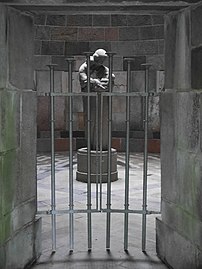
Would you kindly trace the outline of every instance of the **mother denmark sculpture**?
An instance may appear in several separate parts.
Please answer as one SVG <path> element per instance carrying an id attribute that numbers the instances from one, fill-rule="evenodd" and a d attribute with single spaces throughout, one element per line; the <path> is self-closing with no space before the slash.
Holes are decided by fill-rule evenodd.
<path id="1" fill-rule="evenodd" d="M 103 105 L 101 110 L 100 96 L 98 94 L 98 122 L 96 122 L 96 97 L 90 97 L 90 108 L 91 114 L 90 112 L 91 126 L 90 132 L 91 138 L 91 149 L 94 150 L 96 149 L 96 124 L 97 126 L 98 134 L 102 133 L 102 150 L 108 150 L 108 98 L 106 97 L 103 98 Z M 109 68 L 102 63 L 107 59 L 108 55 L 104 49 L 97 49 L 94 53 L 90 58 L 90 92 L 98 92 L 108 91 L 109 77 Z M 87 62 L 84 62 L 79 69 L 79 78 L 82 92 L 87 92 Z M 85 134 L 87 138 L 87 123 L 86 125 L 87 119 L 87 97 L 83 97 L 84 112 L 85 122 Z M 100 149 L 100 139 L 98 135 L 98 145 Z M 102 131 L 100 127 L 100 125 L 102 120 Z M 115 77 L 113 74 L 112 79 L 113 81 Z M 100 114 L 103 110 L 102 115 Z"/>

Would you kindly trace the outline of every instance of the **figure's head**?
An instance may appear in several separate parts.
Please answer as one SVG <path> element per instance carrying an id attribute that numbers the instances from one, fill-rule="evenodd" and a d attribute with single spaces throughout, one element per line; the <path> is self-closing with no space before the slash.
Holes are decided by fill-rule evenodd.
<path id="1" fill-rule="evenodd" d="M 94 52 L 93 56 L 94 60 L 97 64 L 101 64 L 100 65 L 104 63 L 104 62 L 108 56 L 105 50 L 103 49 L 98 49 Z"/>

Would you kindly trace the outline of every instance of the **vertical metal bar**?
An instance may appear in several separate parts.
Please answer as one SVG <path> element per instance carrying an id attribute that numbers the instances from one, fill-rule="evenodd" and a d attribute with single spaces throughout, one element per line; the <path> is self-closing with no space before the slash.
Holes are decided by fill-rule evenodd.
<path id="1" fill-rule="evenodd" d="M 56 250 L 56 216 L 54 210 L 55 212 L 56 206 L 55 187 L 55 148 L 54 144 L 55 140 L 54 132 L 55 126 L 55 120 L 54 101 L 54 96 L 52 95 L 50 95 L 50 119 L 51 139 L 51 211 L 52 211 L 51 215 L 52 235 L 52 252 L 53 254 Z M 48 65 L 48 66 L 50 70 L 50 94 L 54 93 L 54 66 L 56 65 Z"/>
<path id="2" fill-rule="evenodd" d="M 87 128 L 88 132 L 87 143 L 87 209 L 90 210 L 91 210 L 91 166 L 91 128 L 90 105 L 90 97 L 88 94 L 87 99 Z M 92 248 L 92 223 L 91 212 L 88 212 L 87 215 L 88 235 L 88 250 L 91 250 Z M 90 52 L 88 53 L 84 53 L 86 54 L 87 62 L 87 92 L 90 93 L 90 57 L 91 53 Z"/>
<path id="3" fill-rule="evenodd" d="M 98 126 L 99 122 L 99 108 L 100 96 L 101 95 L 97 94 L 96 99 L 96 164 L 100 163 L 99 162 L 98 154 L 99 148 L 99 130 Z M 98 173 L 99 173 L 98 169 L 98 165 L 96 165 L 96 210 L 98 210 L 98 204 L 99 200 L 98 193 L 98 181 L 99 177 Z"/>
<path id="4" fill-rule="evenodd" d="M 107 185 L 107 209 L 110 210 L 111 208 L 111 163 L 112 159 L 111 152 L 111 146 L 112 142 L 111 138 L 112 128 L 112 96 L 109 96 L 109 101 L 108 120 L 108 166 Z M 111 223 L 111 213 L 109 212 L 107 212 L 106 229 L 106 249 L 108 250 L 110 249 L 110 245 Z M 113 60 L 113 55 L 116 54 L 112 52 L 108 52 L 109 60 L 109 91 L 111 94 L 112 90 L 112 85 L 113 81 L 112 80 Z"/>
<path id="5" fill-rule="evenodd" d="M 149 83 L 149 68 L 150 64 L 144 64 L 145 68 L 145 93 L 147 93 L 145 97 L 145 111 L 144 116 L 145 114 L 144 125 L 144 159 L 143 178 L 143 202 L 142 209 L 143 207 L 142 222 L 142 251 L 145 252 L 146 248 L 146 227 L 147 203 L 147 179 L 148 159 L 148 106 L 149 102 L 148 104 L 149 97 L 148 99 Z"/>
<path id="6" fill-rule="evenodd" d="M 103 138 L 102 137 L 103 127 L 102 123 L 103 117 L 103 96 L 101 93 L 100 100 L 100 169 L 99 174 L 100 172 L 100 210 L 102 210 L 102 142 Z"/>
<path id="7" fill-rule="evenodd" d="M 124 250 L 127 251 L 128 249 L 128 219 L 129 215 L 127 211 L 129 208 L 129 170 L 130 152 L 129 148 L 130 142 L 130 96 L 127 96 L 126 99 L 126 144 L 125 163 L 125 205 L 124 224 Z M 131 61 L 134 59 L 130 58 L 126 58 L 127 66 L 127 93 L 129 93 L 131 88 Z"/>
<path id="8" fill-rule="evenodd" d="M 74 207 L 73 186 L 73 103 L 72 96 L 69 96 L 69 211 L 70 209 L 69 218 L 69 241 L 70 251 L 73 251 L 74 247 L 74 215 L 73 211 Z M 69 93 L 72 93 L 72 66 L 74 59 L 75 58 L 67 58 L 66 60 L 68 63 L 68 87 Z"/>

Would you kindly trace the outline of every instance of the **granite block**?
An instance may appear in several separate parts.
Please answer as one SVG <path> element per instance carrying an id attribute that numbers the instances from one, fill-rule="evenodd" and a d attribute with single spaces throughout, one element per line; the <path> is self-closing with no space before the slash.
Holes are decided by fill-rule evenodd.
<path id="1" fill-rule="evenodd" d="M 33 89 L 33 65 L 32 65 L 34 49 L 34 44 L 33 42 L 34 38 L 33 21 L 31 16 L 23 15 L 18 11 L 14 9 L 9 9 L 9 31 L 8 29 L 9 39 L 9 70 L 8 68 L 9 76 L 9 82 L 17 88 L 22 89 Z"/>
<path id="2" fill-rule="evenodd" d="M 197 6 L 191 10 L 191 34 L 192 32 L 191 38 L 191 42 L 192 46 L 197 47 L 197 46 L 201 46 L 202 40 L 201 32 L 202 22 L 202 18 L 201 14 L 202 10 L 202 6 Z"/>
<path id="3" fill-rule="evenodd" d="M 92 26 L 92 15 L 88 14 L 90 15 L 83 14 L 85 15 L 81 15 L 77 14 L 79 15 L 67 15 L 67 26 Z"/>
<path id="4" fill-rule="evenodd" d="M 167 225 L 161 220 L 160 219 L 156 219 L 157 239 L 157 254 L 161 260 L 171 267 L 171 268 L 184 269 L 191 269 L 189 268 L 200 269 L 202 265 L 202 263 L 198 264 L 197 256 L 198 250 L 196 245 L 195 245 L 185 237 L 184 237 L 173 229 Z"/>
<path id="5" fill-rule="evenodd" d="M 50 34 L 51 28 L 48 26 L 37 26 L 39 25 L 35 26 L 35 32 L 34 34 L 35 40 L 50 40 Z"/>
<path id="6" fill-rule="evenodd" d="M 104 28 L 100 28 L 96 27 L 92 28 L 82 27 L 84 28 L 79 28 L 78 35 L 78 40 L 81 41 L 104 41 L 105 39 L 105 35 Z"/>
<path id="7" fill-rule="evenodd" d="M 46 24 L 47 25 L 61 26 L 65 26 L 66 22 L 66 16 L 64 15 L 47 15 Z"/>
<path id="8" fill-rule="evenodd" d="M 42 55 L 64 55 L 64 52 L 65 42 L 61 41 L 42 41 L 42 45 L 41 52 Z"/>
<path id="9" fill-rule="evenodd" d="M 112 27 L 107 27 L 109 28 L 105 28 L 105 40 L 108 41 L 118 41 L 119 39 L 119 33 L 118 28 Z"/>
<path id="10" fill-rule="evenodd" d="M 45 25 L 46 17 L 46 15 L 44 14 L 38 14 L 34 16 L 34 24 L 37 25 Z"/>
<path id="11" fill-rule="evenodd" d="M 38 40 L 34 40 L 34 55 L 41 55 L 41 53 L 42 41 Z"/>
<path id="12" fill-rule="evenodd" d="M 112 14 L 111 17 L 111 25 L 116 27 L 117 26 L 127 26 L 127 15 L 117 14 Z"/>
<path id="13" fill-rule="evenodd" d="M 127 22 L 128 26 L 136 26 L 151 25 L 152 23 L 152 16 L 150 15 L 128 15 L 127 18 Z"/>
<path id="14" fill-rule="evenodd" d="M 134 41 L 133 46 L 133 55 L 153 55 L 158 54 L 158 41 L 156 40 L 153 40 L 149 41 Z"/>
<path id="15" fill-rule="evenodd" d="M 149 26 L 139 27 L 139 39 L 142 40 L 160 39 L 162 39 L 164 38 L 164 26 L 159 25 L 157 26 Z"/>
<path id="16" fill-rule="evenodd" d="M 43 55 L 35 55 L 34 57 L 34 61 L 33 66 L 34 64 L 34 70 L 49 70 L 49 67 L 47 65 L 51 64 L 51 56 L 47 55 L 41 56 Z"/>
<path id="17" fill-rule="evenodd" d="M 82 55 L 85 53 L 83 52 L 88 52 L 89 50 L 89 42 L 65 42 L 65 55 Z"/>
<path id="18" fill-rule="evenodd" d="M 93 52 L 100 48 L 102 48 L 106 50 L 106 51 L 110 51 L 112 50 L 111 43 L 111 42 L 104 41 L 106 42 L 101 41 L 97 42 L 99 41 L 93 41 L 89 42 L 89 50 Z"/>
<path id="19" fill-rule="evenodd" d="M 139 31 L 137 27 L 123 27 L 119 28 L 119 37 L 120 41 L 136 40 L 139 40 Z"/>
<path id="20" fill-rule="evenodd" d="M 191 52 L 191 87 L 194 89 L 201 89 L 202 87 L 202 80 L 201 71 L 200 73 L 202 66 L 202 47 L 197 47 L 199 48 L 193 48 Z"/>
<path id="21" fill-rule="evenodd" d="M 158 24 L 159 26 L 159 24 L 163 25 L 164 23 L 164 15 L 152 15 L 152 24 L 154 25 Z"/>
<path id="22" fill-rule="evenodd" d="M 52 27 L 51 30 L 51 40 L 55 40 L 72 41 L 76 41 L 77 39 L 78 28 L 74 27 Z"/>
<path id="23" fill-rule="evenodd" d="M 110 15 L 93 15 L 93 26 L 110 26 Z"/>

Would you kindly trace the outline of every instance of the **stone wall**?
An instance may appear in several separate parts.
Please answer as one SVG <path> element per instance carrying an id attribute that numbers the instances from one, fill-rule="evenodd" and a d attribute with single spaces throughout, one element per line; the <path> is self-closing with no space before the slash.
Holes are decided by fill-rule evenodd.
<path id="1" fill-rule="evenodd" d="M 114 63 L 113 69 L 116 77 L 114 91 L 126 91 L 126 66 L 123 59 L 128 56 L 134 56 L 134 63 L 132 66 L 132 91 L 144 91 L 144 71 L 141 64 L 147 62 L 152 63 L 150 74 L 150 90 L 162 90 L 164 85 L 162 83 L 163 73 L 158 70 L 164 70 L 164 19 L 162 14 L 140 14 L 123 15 L 119 14 L 99 14 L 47 15 L 41 14 L 35 17 L 35 62 L 34 66 L 36 71 L 36 86 L 38 92 L 49 91 L 49 76 L 46 65 L 50 63 L 59 64 L 56 68 L 55 77 L 56 91 L 61 92 L 68 91 L 67 86 L 68 67 L 65 58 L 68 56 L 74 56 L 75 60 L 73 79 L 73 91 L 80 92 L 80 87 L 78 81 L 78 70 L 80 65 L 86 58 L 82 55 L 86 51 L 94 51 L 99 48 L 103 48 L 109 51 L 115 52 Z M 47 97 L 38 97 L 38 133 L 41 138 L 48 136 L 49 124 L 48 118 L 49 102 Z M 125 98 L 113 97 L 113 131 L 125 131 Z M 139 132 L 143 130 L 143 101 L 141 97 L 132 98 L 131 123 L 131 130 Z M 57 132 L 56 136 L 60 136 L 61 131 L 67 130 L 67 103 L 64 98 L 56 98 L 56 128 Z M 154 133 L 159 133 L 159 98 L 155 97 L 150 100 L 149 117 L 149 128 L 152 138 Z M 76 98 L 74 108 L 74 131 L 84 131 L 83 112 L 83 107 L 81 99 Z"/>
<path id="2" fill-rule="evenodd" d="M 166 48 L 166 55 L 165 59 L 166 65 L 166 92 L 161 95 L 161 152 L 162 174 L 162 218 L 157 220 L 157 252 L 161 259 L 175 269 L 198 269 L 202 268 L 202 211 L 201 207 L 202 187 L 201 174 L 202 168 L 201 135 L 202 131 L 201 127 L 202 115 L 202 98 L 201 91 L 202 87 L 200 71 L 202 67 L 202 62 L 200 57 L 202 48 L 201 35 L 202 19 L 201 15 L 202 9 L 202 5 L 197 5 L 192 8 L 184 10 L 178 13 L 173 13 L 166 16 L 166 36 L 165 40 Z"/>
<path id="3" fill-rule="evenodd" d="M 17 269 L 22 268 L 31 263 L 39 256 L 40 250 L 39 238 L 40 234 L 40 219 L 35 219 L 36 209 L 36 107 L 37 103 L 36 92 L 33 91 L 33 69 L 32 65 L 33 55 L 33 21 L 31 17 L 24 15 L 12 9 L 8 9 L 0 4 L 0 32 L 1 36 L 0 43 L 0 66 L 1 70 L 0 75 L 0 176 L 0 268 L 8 269 L 15 268 Z"/>

